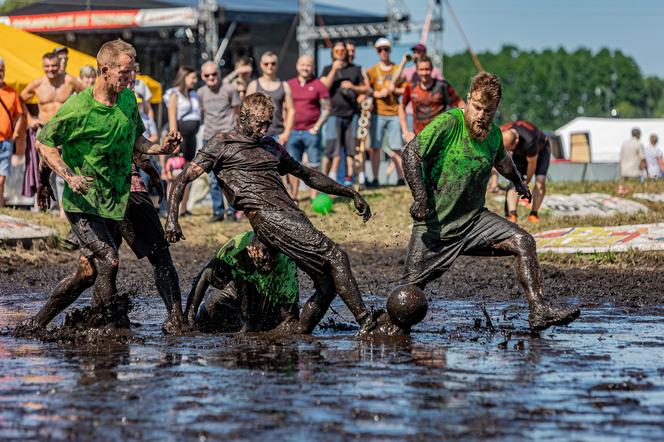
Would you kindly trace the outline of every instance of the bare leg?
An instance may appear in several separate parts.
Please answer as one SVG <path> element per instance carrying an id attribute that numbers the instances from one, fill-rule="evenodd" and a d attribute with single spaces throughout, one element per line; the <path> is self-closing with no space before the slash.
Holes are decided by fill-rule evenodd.
<path id="1" fill-rule="evenodd" d="M 378 180 L 379 171 L 381 156 L 381 149 L 373 148 L 369 149 L 371 165 L 372 173 L 372 178 L 374 181 Z"/>
<path id="2" fill-rule="evenodd" d="M 537 175 L 536 179 L 535 187 L 533 191 L 532 212 L 537 212 L 541 206 L 546 192 L 546 175 Z"/>
<path id="3" fill-rule="evenodd" d="M 59 283 L 56 287 L 44 306 L 40 310 L 31 320 L 36 325 L 43 328 L 47 326 L 57 315 L 63 311 L 70 305 L 88 288 L 93 286 L 96 278 L 96 271 L 91 258 L 83 256 L 79 256 L 79 264 L 76 272 L 68 276 Z"/>
<path id="4" fill-rule="evenodd" d="M 300 317 L 301 331 L 310 334 L 323 317 L 335 295 L 336 292 L 349 309 L 360 326 L 360 334 L 367 331 L 372 327 L 371 315 L 362 298 L 355 279 L 351 271 L 348 256 L 343 250 L 336 248 L 334 257 L 330 262 L 330 272 L 331 280 L 314 280 L 316 291 L 303 307 Z"/>
<path id="5" fill-rule="evenodd" d="M 525 292 L 530 306 L 529 324 L 532 332 L 538 332 L 554 325 L 565 325 L 576 319 L 580 314 L 579 308 L 570 307 L 564 308 L 553 307 L 543 302 L 543 288 L 541 271 L 536 253 L 536 244 L 534 238 L 523 229 L 517 228 L 515 234 L 510 238 L 494 245 L 493 248 L 506 252 L 516 257 L 516 269 L 517 277 Z"/>
<path id="6" fill-rule="evenodd" d="M 517 227 L 516 232 L 512 237 L 494 245 L 493 248 L 507 252 L 516 257 L 516 269 L 517 277 L 525 292 L 530 305 L 541 303 L 543 292 L 541 271 L 536 253 L 536 244 L 534 239 L 529 233 L 522 229 Z"/>
<path id="7" fill-rule="evenodd" d="M 4 199 L 4 190 L 6 177 L 4 176 L 0 176 L 0 207 L 4 207 L 5 204 Z"/>
<path id="8" fill-rule="evenodd" d="M 154 271 L 155 285 L 166 306 L 168 312 L 168 316 L 162 327 L 165 333 L 173 333 L 180 330 L 183 320 L 183 315 L 181 301 L 181 296 L 177 272 L 173 264 L 171 256 L 167 247 L 153 252 L 148 258 L 153 267 Z"/>
<path id="9" fill-rule="evenodd" d="M 288 175 L 288 180 L 289 186 L 286 188 L 289 188 L 289 192 L 292 199 L 297 202 L 298 195 L 299 183 L 300 180 L 292 175 Z"/>
<path id="10" fill-rule="evenodd" d="M 403 171 L 401 155 L 401 151 L 391 151 L 387 153 L 389 154 L 388 155 L 391 159 L 396 169 L 398 179 L 403 179 L 404 176 Z"/>
<path id="11" fill-rule="evenodd" d="M 512 186 L 506 191 L 506 215 L 515 215 L 517 212 L 518 195 Z"/>
<path id="12" fill-rule="evenodd" d="M 104 244 L 95 254 L 93 258 L 94 266 L 97 271 L 97 278 L 95 282 L 93 295 L 91 305 L 95 307 L 111 303 L 117 294 L 116 279 L 119 266 L 119 259 L 117 250 L 112 245 Z"/>

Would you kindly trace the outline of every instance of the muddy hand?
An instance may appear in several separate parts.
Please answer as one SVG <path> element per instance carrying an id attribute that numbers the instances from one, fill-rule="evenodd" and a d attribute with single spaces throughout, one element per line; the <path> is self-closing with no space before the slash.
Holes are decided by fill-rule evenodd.
<path id="1" fill-rule="evenodd" d="M 165 228 L 165 236 L 166 240 L 170 243 L 175 243 L 181 240 L 185 240 L 183 233 L 179 224 L 169 219 L 166 223 Z"/>
<path id="2" fill-rule="evenodd" d="M 162 143 L 162 148 L 164 149 L 164 153 L 168 153 L 172 154 L 178 152 L 182 141 L 182 137 L 180 133 L 176 130 L 171 130 L 164 139 Z"/>
<path id="3" fill-rule="evenodd" d="M 67 181 L 72 191 L 78 194 L 85 194 L 89 190 L 90 184 L 93 180 L 93 177 L 88 177 L 76 175 L 72 175 Z"/>
<path id="4" fill-rule="evenodd" d="M 362 217 L 364 222 L 367 222 L 371 217 L 371 212 L 370 207 L 363 197 L 358 193 L 356 193 L 354 199 L 354 204 L 358 214 Z"/>
<path id="5" fill-rule="evenodd" d="M 526 199 L 530 202 L 532 201 L 532 195 L 529 189 L 523 182 L 518 182 L 520 183 L 515 184 L 515 190 L 521 198 Z"/>
<path id="6" fill-rule="evenodd" d="M 428 209 L 427 205 L 425 201 L 415 200 L 411 206 L 410 211 L 411 217 L 416 221 L 421 221 L 426 218 L 428 213 Z"/>
<path id="7" fill-rule="evenodd" d="M 37 191 L 37 200 L 40 211 L 45 212 L 50 208 L 50 203 L 51 199 L 56 200 L 54 193 L 49 183 L 44 185 L 40 184 Z"/>

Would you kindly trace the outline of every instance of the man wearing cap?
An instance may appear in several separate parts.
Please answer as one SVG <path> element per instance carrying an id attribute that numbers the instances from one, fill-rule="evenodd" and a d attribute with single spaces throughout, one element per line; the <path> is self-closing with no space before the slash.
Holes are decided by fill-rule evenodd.
<path id="1" fill-rule="evenodd" d="M 417 84 L 420 80 L 417 70 L 417 61 L 422 57 L 427 57 L 427 49 L 425 45 L 421 43 L 418 43 L 411 48 L 412 52 L 412 59 L 415 65 L 403 69 L 402 76 L 405 80 L 407 82 L 413 85 Z M 432 78 L 442 80 L 443 78 L 442 74 L 439 69 L 434 67 L 431 73 Z"/>
<path id="2" fill-rule="evenodd" d="M 371 136 L 372 148 L 370 152 L 373 180 L 368 186 L 378 186 L 378 174 L 381 156 L 381 150 L 384 144 L 388 148 L 386 152 L 393 162 L 396 168 L 398 178 L 397 185 L 404 185 L 401 152 L 402 140 L 398 114 L 399 96 L 404 93 L 403 82 L 398 81 L 400 76 L 400 67 L 390 60 L 391 41 L 385 38 L 379 38 L 374 45 L 380 59 L 379 63 L 369 68 L 367 72 L 370 84 L 373 90 L 374 106 L 371 123 Z"/>

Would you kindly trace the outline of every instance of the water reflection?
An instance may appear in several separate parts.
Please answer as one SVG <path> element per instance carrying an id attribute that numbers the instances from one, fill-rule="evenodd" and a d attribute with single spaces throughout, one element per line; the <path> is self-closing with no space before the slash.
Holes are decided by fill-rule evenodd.
<path id="1" fill-rule="evenodd" d="M 0 336 L 0 439 L 80 439 L 125 440 L 146 439 L 175 440 L 230 440 L 301 439 L 342 440 L 359 437 L 368 440 L 438 439 L 526 439 L 555 438 L 662 439 L 664 432 L 660 421 L 664 408 L 664 331 L 659 310 L 626 313 L 605 305 L 586 310 L 577 324 L 532 337 L 526 333 L 526 308 L 497 303 L 488 310 L 495 330 L 491 332 L 477 303 L 434 301 L 429 319 L 418 326 L 411 339 L 358 341 L 348 332 L 323 332 L 312 338 L 274 340 L 258 336 L 206 335 L 191 337 L 163 337 L 158 333 L 162 312 L 143 303 L 135 315 L 142 326 L 134 328 L 135 337 L 126 343 L 99 343 L 83 346 L 35 342 Z M 16 309 L 30 300 L 18 297 L 0 300 L 6 310 Z M 333 307 L 345 316 L 342 305 Z"/>

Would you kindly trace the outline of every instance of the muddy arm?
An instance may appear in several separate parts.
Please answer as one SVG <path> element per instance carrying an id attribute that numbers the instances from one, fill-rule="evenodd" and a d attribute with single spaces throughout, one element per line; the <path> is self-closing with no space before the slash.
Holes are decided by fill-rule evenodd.
<path id="1" fill-rule="evenodd" d="M 83 176 L 75 175 L 73 171 L 65 164 L 58 149 L 53 147 L 50 147 L 38 141 L 37 140 L 36 146 L 41 158 L 48 166 L 65 180 L 69 185 L 72 191 L 81 194 L 85 194 L 89 188 L 92 178 Z"/>
<path id="2" fill-rule="evenodd" d="M 181 239 L 185 239 L 178 221 L 178 208 L 186 187 L 189 183 L 193 181 L 205 172 L 203 168 L 193 162 L 186 165 L 180 174 L 174 180 L 172 186 L 173 187 L 168 200 L 168 214 L 165 226 L 165 235 L 167 240 L 171 243 L 175 243 Z"/>
<path id="3" fill-rule="evenodd" d="M 194 325 L 197 313 L 208 289 L 210 285 L 221 290 L 230 282 L 231 278 L 230 270 L 220 263 L 217 258 L 213 258 L 206 266 L 196 277 L 192 283 L 192 287 L 187 299 L 185 313 L 185 317 L 190 325 Z"/>
<path id="4" fill-rule="evenodd" d="M 369 220 L 371 216 L 371 211 L 368 204 L 358 192 L 351 187 L 341 185 L 319 171 L 315 170 L 297 163 L 297 165 L 290 173 L 304 181 L 306 185 L 312 188 L 328 194 L 346 197 L 352 199 L 359 215 L 362 216 L 365 222 Z"/>
<path id="5" fill-rule="evenodd" d="M 504 158 L 493 165 L 499 173 L 514 184 L 516 192 L 522 197 L 530 201 L 532 200 L 532 196 L 528 187 L 523 182 L 510 155 L 506 154 Z"/>
<path id="6" fill-rule="evenodd" d="M 419 145 L 418 138 L 414 137 L 406 146 L 402 156 L 404 176 L 410 188 L 414 201 L 410 209 L 410 213 L 412 218 L 417 221 L 425 220 L 430 209 L 427 205 L 427 194 L 425 185 L 422 176 L 422 160 L 419 151 Z"/>
<path id="7" fill-rule="evenodd" d="M 156 188 L 159 198 L 159 203 L 160 205 L 164 197 L 164 192 L 159 172 L 155 168 L 151 160 L 146 155 L 135 152 L 133 154 L 133 162 L 142 170 L 149 176 L 149 180 L 150 186 Z"/>
<path id="8" fill-rule="evenodd" d="M 153 143 L 142 135 L 137 138 L 133 150 L 141 153 L 151 155 L 168 154 L 175 153 L 178 151 L 182 141 L 182 135 L 176 130 L 170 130 L 168 134 L 164 138 L 161 145 Z"/>

